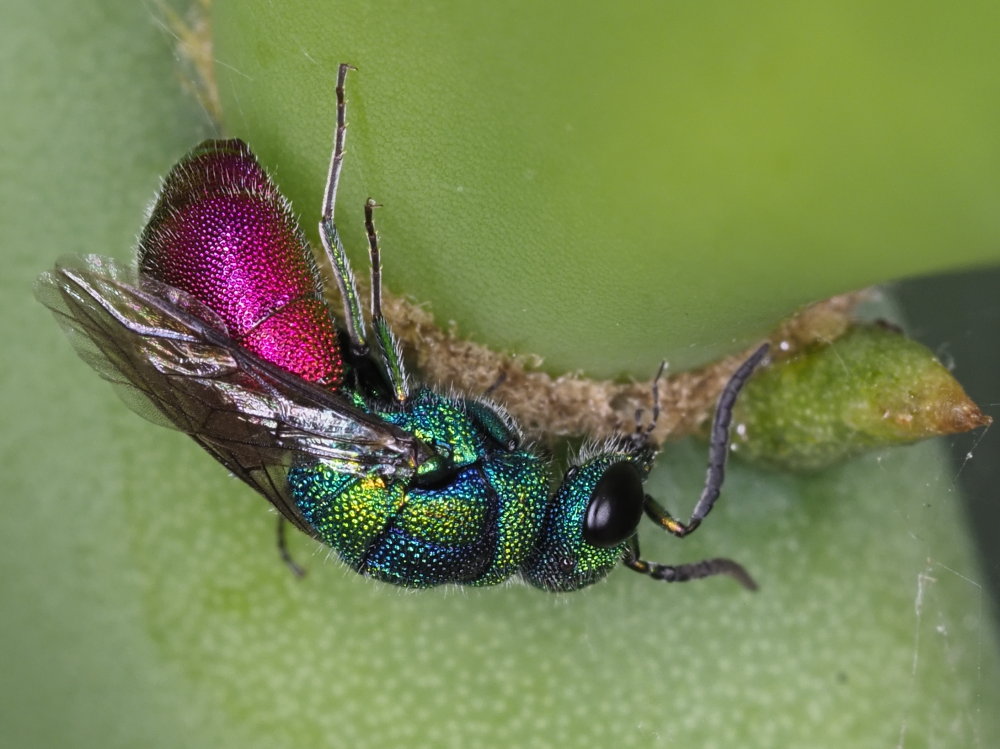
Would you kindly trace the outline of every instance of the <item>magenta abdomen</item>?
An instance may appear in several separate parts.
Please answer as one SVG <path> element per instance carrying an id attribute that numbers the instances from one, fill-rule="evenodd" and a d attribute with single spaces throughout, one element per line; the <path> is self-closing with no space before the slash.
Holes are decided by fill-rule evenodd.
<path id="1" fill-rule="evenodd" d="M 183 158 L 168 175 L 139 243 L 139 268 L 144 273 L 196 297 L 221 317 L 233 339 L 255 354 L 310 381 L 336 388 L 342 381 L 343 365 L 335 328 L 322 297 L 322 287 L 312 254 L 287 203 L 244 142 L 235 139 L 206 141 Z"/>

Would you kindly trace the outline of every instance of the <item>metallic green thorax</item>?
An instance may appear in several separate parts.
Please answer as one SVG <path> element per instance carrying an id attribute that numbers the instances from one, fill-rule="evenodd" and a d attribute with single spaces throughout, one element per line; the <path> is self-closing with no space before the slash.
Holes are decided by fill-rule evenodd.
<path id="1" fill-rule="evenodd" d="M 337 473 L 322 463 L 295 467 L 288 474 L 292 492 L 302 512 L 324 542 L 335 548 L 344 561 L 360 572 L 392 583 L 413 587 L 426 587 L 446 583 L 485 585 L 498 583 L 517 573 L 535 549 L 548 502 L 550 477 L 545 461 L 530 452 L 513 446 L 517 440 L 497 440 L 498 420 L 484 419 L 484 411 L 495 418 L 496 414 L 482 403 L 458 401 L 421 389 L 401 409 L 376 413 L 382 418 L 414 434 L 441 457 L 448 469 L 435 481 L 391 482 L 376 474 L 360 477 Z"/>

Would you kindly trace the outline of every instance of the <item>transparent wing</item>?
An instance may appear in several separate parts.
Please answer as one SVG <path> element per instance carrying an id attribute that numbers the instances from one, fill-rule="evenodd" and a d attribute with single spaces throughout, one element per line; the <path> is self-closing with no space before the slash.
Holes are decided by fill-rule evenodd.
<path id="1" fill-rule="evenodd" d="M 354 407 L 342 396 L 301 379 L 249 353 L 229 338 L 224 323 L 209 309 L 184 292 L 155 281 L 108 257 L 92 256 L 60 258 L 53 270 L 39 276 L 35 296 L 52 311 L 81 357 L 103 377 L 118 386 L 119 393 L 132 409 L 152 421 L 185 431 L 234 474 L 263 494 L 288 520 L 307 533 L 314 535 L 289 495 L 286 477 L 287 467 L 297 460 L 324 461 L 339 471 L 356 475 L 379 474 L 404 481 L 431 452 L 410 434 Z"/>

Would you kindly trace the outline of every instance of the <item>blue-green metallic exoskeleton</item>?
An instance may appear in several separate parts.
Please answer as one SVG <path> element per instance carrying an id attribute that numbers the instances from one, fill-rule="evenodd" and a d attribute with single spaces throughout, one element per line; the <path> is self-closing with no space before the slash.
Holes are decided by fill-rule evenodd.
<path id="1" fill-rule="evenodd" d="M 39 280 L 37 296 L 53 311 L 86 361 L 125 391 L 126 398 L 141 414 L 186 432 L 234 474 L 264 495 L 280 511 L 279 535 L 285 520 L 336 550 L 341 559 L 361 574 L 414 589 L 444 584 L 492 585 L 514 577 L 549 591 L 573 591 L 602 579 L 619 563 L 662 581 L 683 581 L 725 572 L 751 588 L 754 582 L 740 565 L 724 558 L 683 565 L 664 565 L 641 560 L 636 530 L 643 514 L 677 537 L 692 532 L 712 508 L 722 484 L 732 406 L 738 392 L 767 353 L 763 345 L 735 372 L 721 395 L 713 424 L 705 489 L 688 523 L 678 521 L 643 491 L 657 451 L 644 431 L 589 445 L 560 478 L 551 461 L 526 445 L 516 424 L 501 407 L 485 398 L 444 393 L 410 384 L 396 340 L 382 314 L 380 256 L 370 199 L 364 208 L 371 262 L 370 321 L 366 323 L 353 277 L 333 219 L 346 133 L 344 86 L 349 66 L 340 66 L 337 84 L 337 122 L 319 233 L 344 303 L 344 325 L 335 329 L 324 304 L 319 273 L 287 203 L 241 141 L 209 141 L 195 149 L 171 172 L 140 241 L 138 270 L 98 256 L 62 260 Z"/>

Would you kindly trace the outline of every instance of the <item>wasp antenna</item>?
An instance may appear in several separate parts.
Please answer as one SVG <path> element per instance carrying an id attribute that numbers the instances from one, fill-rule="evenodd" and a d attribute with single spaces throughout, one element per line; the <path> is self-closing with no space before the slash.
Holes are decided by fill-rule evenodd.
<path id="1" fill-rule="evenodd" d="M 637 537 L 633 535 L 627 542 L 624 560 L 625 565 L 635 571 L 664 582 L 684 582 L 719 575 L 729 575 L 748 590 L 754 591 L 758 589 L 757 583 L 741 564 L 726 558 L 712 558 L 693 563 L 674 565 L 662 564 L 641 559 Z"/>
<path id="2" fill-rule="evenodd" d="M 675 519 L 660 505 L 647 494 L 644 506 L 646 513 L 651 519 L 676 536 L 683 537 L 694 531 L 711 510 L 720 494 L 725 475 L 725 466 L 729 445 L 729 436 L 733 407 L 738 395 L 756 368 L 765 359 L 770 345 L 765 343 L 740 365 L 725 385 L 717 403 L 711 430 L 708 466 L 703 490 L 689 521 L 685 524 Z"/>

